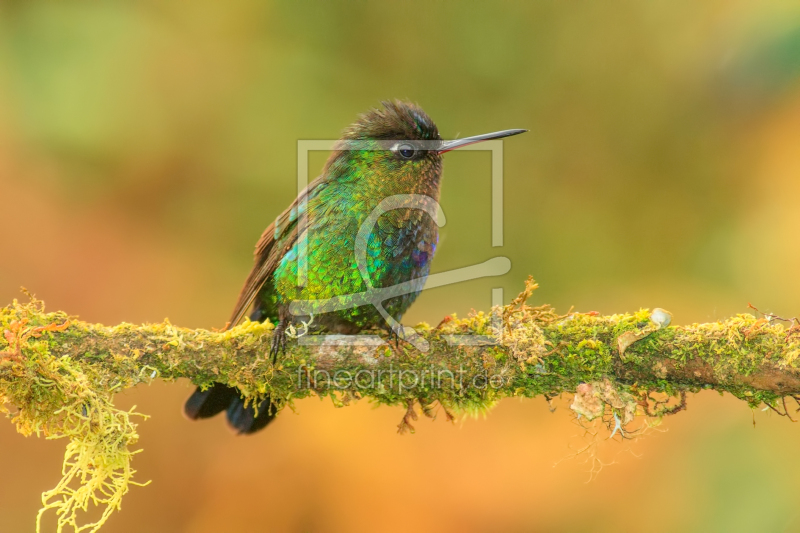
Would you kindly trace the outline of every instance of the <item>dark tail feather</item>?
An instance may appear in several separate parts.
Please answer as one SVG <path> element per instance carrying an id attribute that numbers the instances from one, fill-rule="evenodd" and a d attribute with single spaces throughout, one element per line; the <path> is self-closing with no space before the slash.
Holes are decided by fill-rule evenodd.
<path id="1" fill-rule="evenodd" d="M 271 399 L 268 397 L 261 402 L 258 407 L 258 417 L 255 413 L 255 407 L 251 404 L 246 407 L 244 405 L 244 400 L 237 396 L 230 404 L 227 410 L 227 417 L 229 425 L 239 434 L 252 434 L 266 427 L 275 417 L 275 413 L 271 411 Z"/>
<path id="2" fill-rule="evenodd" d="M 259 416 L 255 417 L 255 409 L 252 404 L 245 408 L 244 401 L 240 396 L 239 389 L 216 383 L 204 392 L 198 387 L 185 403 L 184 412 L 187 417 L 193 420 L 211 417 L 227 409 L 227 417 L 230 426 L 239 434 L 251 434 L 263 428 L 275 418 L 275 414 L 270 412 L 271 402 L 268 397 L 259 404 Z"/>
<path id="3" fill-rule="evenodd" d="M 239 396 L 237 389 L 218 383 L 215 384 L 203 392 L 199 386 L 189 398 L 184 407 L 184 412 L 187 417 L 193 420 L 211 417 L 227 409 L 231 402 Z"/>

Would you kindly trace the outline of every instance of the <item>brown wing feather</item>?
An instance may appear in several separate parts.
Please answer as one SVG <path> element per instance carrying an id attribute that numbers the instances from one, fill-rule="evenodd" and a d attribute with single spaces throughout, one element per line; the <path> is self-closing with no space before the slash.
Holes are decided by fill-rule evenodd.
<path id="1" fill-rule="evenodd" d="M 263 233 L 256 245 L 255 254 L 255 263 L 241 291 L 226 329 L 230 329 L 238 324 L 245 315 L 265 283 L 270 279 L 283 255 L 294 245 L 297 239 L 298 229 L 297 220 L 291 221 L 292 211 L 296 209 L 301 198 L 307 198 L 308 192 L 321 182 L 318 177 L 295 200 Z M 282 228 L 279 237 L 287 237 L 283 242 L 283 246 L 276 247 L 275 227 Z"/>
<path id="2" fill-rule="evenodd" d="M 274 269 L 275 265 L 269 262 L 269 252 L 275 245 L 274 232 L 275 225 L 273 222 L 264 232 L 258 242 L 255 263 L 249 274 L 241 291 L 226 329 L 229 329 L 237 325 L 242 319 L 253 302 L 259 291 Z M 266 253 L 258 253 L 263 250 Z"/>

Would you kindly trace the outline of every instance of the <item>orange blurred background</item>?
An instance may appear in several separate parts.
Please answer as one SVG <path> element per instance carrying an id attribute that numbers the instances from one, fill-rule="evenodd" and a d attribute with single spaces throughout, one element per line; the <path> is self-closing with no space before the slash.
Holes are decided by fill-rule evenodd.
<path id="1" fill-rule="evenodd" d="M 509 301 L 532 273 L 541 284 L 533 302 L 610 313 L 660 306 L 672 311 L 678 324 L 709 321 L 748 311 L 747 303 L 783 316 L 800 316 L 800 209 L 800 6 L 777 1 L 567 3 L 333 2 L 310 4 L 259 0 L 106 2 L 29 0 L 0 2 L 0 305 L 23 297 L 18 288 L 25 285 L 49 306 L 102 324 L 169 320 L 184 327 L 222 327 L 251 264 L 252 248 L 260 233 L 296 195 L 296 140 L 334 138 L 359 113 L 389 97 L 420 102 L 447 139 L 515 127 L 532 130 L 505 143 L 505 247 L 491 249 L 489 154 L 481 151 L 447 154 L 442 204 L 447 217 L 433 271 L 467 266 L 503 253 L 514 268 L 507 276 L 436 289 L 421 296 L 404 321 L 411 324 L 490 307 L 492 286 L 502 286 Z M 244 439 L 230 434 L 221 419 L 189 424 L 179 411 L 192 385 L 182 381 L 137 388 L 116 396 L 118 404 L 152 415 L 140 425 L 142 453 L 133 461 L 146 488 L 134 487 L 102 532 L 407 531 L 800 531 L 800 511 L 792 495 L 798 487 L 800 426 L 712 391 L 690 396 L 688 411 L 665 420 L 660 430 L 635 443 L 599 442 L 598 455 L 608 465 L 591 483 L 585 458 L 562 460 L 584 444 L 565 397 L 552 415 L 543 399 L 502 401 L 485 419 L 419 421 L 416 435 L 395 435 L 403 410 L 360 403 L 342 410 L 315 399 L 301 401 L 262 433 Z M 0 422 L 0 532 L 31 531 L 42 493 L 57 483 L 64 443 L 22 437 Z M 310 168 L 319 169 L 326 154 L 313 154 Z"/>

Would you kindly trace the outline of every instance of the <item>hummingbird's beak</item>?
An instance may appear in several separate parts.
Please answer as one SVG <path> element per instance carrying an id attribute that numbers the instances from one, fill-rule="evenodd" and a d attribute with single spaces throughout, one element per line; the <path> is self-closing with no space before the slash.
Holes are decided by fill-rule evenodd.
<path id="1" fill-rule="evenodd" d="M 449 141 L 444 141 L 441 147 L 438 151 L 440 155 L 458 148 L 484 141 L 503 138 L 512 136 L 527 132 L 529 130 L 523 129 L 510 129 L 497 132 L 490 133 Z"/>

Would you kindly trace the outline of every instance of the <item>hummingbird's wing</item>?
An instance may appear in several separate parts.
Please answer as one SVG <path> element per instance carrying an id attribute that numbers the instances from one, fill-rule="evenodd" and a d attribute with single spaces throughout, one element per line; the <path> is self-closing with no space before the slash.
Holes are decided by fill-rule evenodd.
<path id="1" fill-rule="evenodd" d="M 263 233 L 256 246 L 255 255 L 255 263 L 241 291 L 226 329 L 236 326 L 243 318 L 265 283 L 271 278 L 277 267 L 280 260 L 296 244 L 298 233 L 298 212 L 302 211 L 311 193 L 321 180 L 317 177 L 277 219 Z"/>

